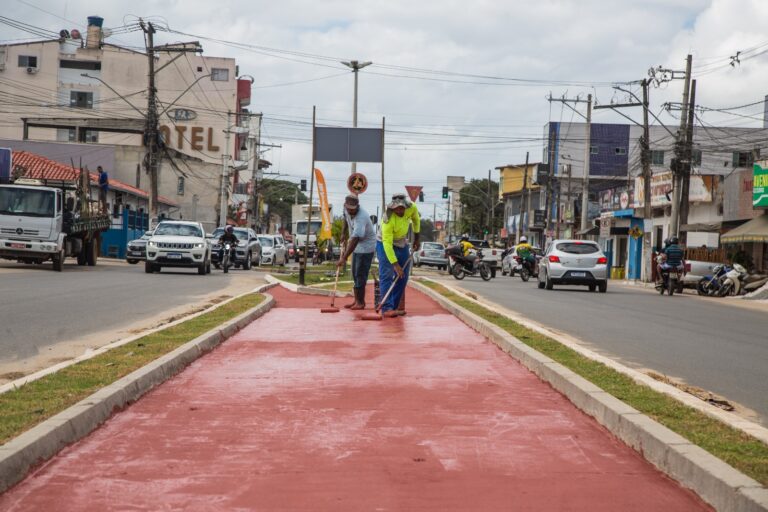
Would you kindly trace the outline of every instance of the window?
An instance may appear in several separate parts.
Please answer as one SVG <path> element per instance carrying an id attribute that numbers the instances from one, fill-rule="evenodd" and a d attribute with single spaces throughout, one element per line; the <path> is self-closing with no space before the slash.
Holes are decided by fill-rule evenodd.
<path id="1" fill-rule="evenodd" d="M 733 162 L 732 160 L 733 167 L 751 167 L 754 162 L 754 155 L 752 151 L 742 151 L 740 152 L 733 152 Z M 759 151 L 758 154 L 759 157 Z"/>
<path id="2" fill-rule="evenodd" d="M 580 242 L 565 242 L 557 244 L 556 249 L 562 252 L 570 254 L 593 254 L 599 252 L 599 248 L 596 244 Z"/>
<path id="3" fill-rule="evenodd" d="M 184 195 L 185 184 L 185 180 L 184 177 L 178 177 L 177 182 L 177 195 Z"/>
<path id="4" fill-rule="evenodd" d="M 595 154 L 599 154 L 599 149 L 597 145 L 591 145 L 590 148 L 590 154 L 597 155 Z"/>
<path id="5" fill-rule="evenodd" d="M 701 166 L 702 162 L 702 151 L 698 149 L 694 149 L 693 148 L 691 157 L 692 161 L 692 165 L 697 166 Z"/>
<path id="6" fill-rule="evenodd" d="M 664 151 L 660 150 L 650 150 L 650 156 L 651 164 L 660 166 L 664 165 Z"/>
<path id="7" fill-rule="evenodd" d="M 60 137 L 56 140 L 64 140 L 70 142 L 98 142 L 98 131 L 92 130 L 85 130 L 85 135 L 83 140 L 79 141 L 77 139 L 77 134 L 75 129 L 60 130 L 65 133 L 65 137 Z"/>
<path id="8" fill-rule="evenodd" d="M 33 56 L 19 55 L 18 58 L 18 66 L 23 68 L 32 67 L 36 68 L 38 65 L 38 61 L 37 56 Z"/>
<path id="9" fill-rule="evenodd" d="M 626 148 L 624 147 L 616 147 L 615 150 L 615 154 L 618 155 L 626 155 Z"/>
<path id="10" fill-rule="evenodd" d="M 212 68 L 211 73 L 211 81 L 228 81 L 228 74 L 229 70 L 225 68 Z"/>
<path id="11" fill-rule="evenodd" d="M 71 91 L 70 94 L 70 107 L 85 108 L 93 108 L 93 92 Z"/>
<path id="12" fill-rule="evenodd" d="M 101 70 L 101 61 L 72 60 L 60 60 L 60 68 L 70 69 L 91 70 Z"/>

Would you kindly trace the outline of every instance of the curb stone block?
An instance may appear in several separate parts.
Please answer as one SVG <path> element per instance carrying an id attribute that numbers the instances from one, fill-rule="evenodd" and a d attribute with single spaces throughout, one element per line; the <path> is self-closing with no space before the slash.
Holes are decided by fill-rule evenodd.
<path id="1" fill-rule="evenodd" d="M 671 446 L 692 446 L 688 440 L 660 424 L 638 411 L 621 415 L 617 426 L 613 431 L 622 441 L 643 455 L 648 461 L 669 474 L 670 450 Z"/>
<path id="2" fill-rule="evenodd" d="M 739 494 L 743 496 L 742 503 L 736 510 L 739 512 L 759 512 L 768 510 L 768 489 L 761 486 L 755 487 L 746 487 L 739 489 Z"/>

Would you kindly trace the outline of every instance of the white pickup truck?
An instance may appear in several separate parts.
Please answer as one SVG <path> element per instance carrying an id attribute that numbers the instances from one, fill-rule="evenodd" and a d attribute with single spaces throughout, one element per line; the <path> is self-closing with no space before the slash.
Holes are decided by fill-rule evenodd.
<path id="1" fill-rule="evenodd" d="M 69 256 L 75 256 L 79 265 L 95 265 L 97 260 L 100 233 L 108 229 L 111 221 L 107 214 L 89 214 L 89 205 L 82 205 L 78 211 L 75 207 L 75 202 L 78 197 L 72 188 L 12 184 L 0 186 L 0 258 L 27 263 L 40 264 L 49 260 L 53 262 L 53 270 L 62 271 L 65 258 Z"/>

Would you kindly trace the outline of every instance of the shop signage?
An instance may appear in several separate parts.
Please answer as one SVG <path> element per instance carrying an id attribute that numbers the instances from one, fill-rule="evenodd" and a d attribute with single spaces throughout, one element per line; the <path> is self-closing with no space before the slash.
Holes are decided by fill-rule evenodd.
<path id="1" fill-rule="evenodd" d="M 673 181 L 671 172 L 666 172 L 653 175 L 651 181 L 651 207 L 661 207 L 671 204 L 672 188 Z M 689 197 L 689 202 L 711 202 L 713 196 L 714 180 L 713 176 L 692 175 L 690 178 Z M 635 179 L 635 190 L 634 199 L 632 203 L 632 208 L 642 208 L 644 205 L 644 180 L 642 176 Z"/>
<path id="2" fill-rule="evenodd" d="M 533 227 L 541 229 L 545 227 L 546 223 L 546 214 L 545 210 L 534 210 L 534 223 Z"/>
<path id="3" fill-rule="evenodd" d="M 768 169 L 764 169 L 756 163 L 753 168 L 753 177 L 752 198 L 753 208 L 768 208 Z"/>
<path id="4" fill-rule="evenodd" d="M 219 145 L 214 144 L 214 128 L 210 127 L 205 128 L 201 126 L 174 125 L 172 128 L 166 125 L 161 125 L 159 129 L 167 146 L 169 146 L 179 150 L 190 149 L 198 151 L 215 152 L 220 151 Z"/>
<path id="5" fill-rule="evenodd" d="M 599 236 L 602 238 L 609 238 L 610 236 L 611 229 L 613 222 L 613 217 L 604 216 L 600 218 L 600 231 Z"/>
<path id="6" fill-rule="evenodd" d="M 184 109 L 178 108 L 180 109 L 174 109 L 170 111 L 170 117 L 176 121 L 190 121 L 196 119 L 197 116 L 195 111 L 188 109 Z"/>

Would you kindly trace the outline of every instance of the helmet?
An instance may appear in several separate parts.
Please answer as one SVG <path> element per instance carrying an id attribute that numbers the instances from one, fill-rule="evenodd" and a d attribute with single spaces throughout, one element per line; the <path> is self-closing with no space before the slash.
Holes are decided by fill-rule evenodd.
<path id="1" fill-rule="evenodd" d="M 460 238 L 460 241 L 465 242 L 463 241 L 468 241 L 468 237 L 469 238 L 467 234 L 462 234 Z"/>
<path id="2" fill-rule="evenodd" d="M 678 237 L 673 235 L 673 236 L 670 237 L 669 241 L 670 245 L 675 245 L 679 243 L 679 241 Z"/>
<path id="3" fill-rule="evenodd" d="M 231 234 L 234 232 L 234 229 L 232 225 L 228 225 L 225 229 L 226 233 Z"/>
<path id="4" fill-rule="evenodd" d="M 525 236 L 521 236 L 519 242 L 522 243 L 527 243 L 527 237 Z"/>

